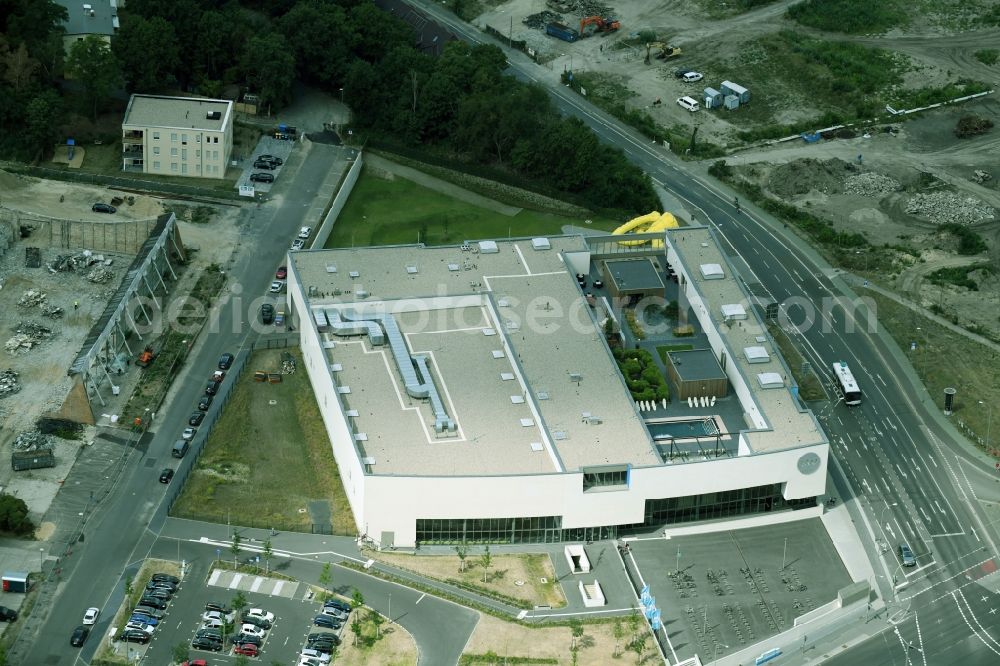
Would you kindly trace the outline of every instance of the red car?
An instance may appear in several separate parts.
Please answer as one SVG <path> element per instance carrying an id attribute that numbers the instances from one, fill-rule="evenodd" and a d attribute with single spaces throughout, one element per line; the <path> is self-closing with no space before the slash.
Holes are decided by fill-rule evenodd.
<path id="1" fill-rule="evenodd" d="M 186 661 L 181 664 L 181 666 L 207 666 L 207 661 L 202 659 L 195 659 L 197 660 Z"/>
<path id="2" fill-rule="evenodd" d="M 247 656 L 254 657 L 258 656 L 258 649 L 256 645 L 249 643 L 238 645 L 234 648 L 234 654 Z"/>
<path id="3" fill-rule="evenodd" d="M 275 274 L 275 278 L 279 280 L 286 279 L 287 277 L 287 266 L 280 266 L 277 270 Z"/>

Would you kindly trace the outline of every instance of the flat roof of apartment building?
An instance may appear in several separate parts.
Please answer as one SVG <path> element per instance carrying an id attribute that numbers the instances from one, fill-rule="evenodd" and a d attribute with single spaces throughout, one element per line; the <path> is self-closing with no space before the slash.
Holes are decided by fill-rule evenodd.
<path id="1" fill-rule="evenodd" d="M 200 98 L 141 95 L 136 94 L 131 96 L 123 121 L 123 126 L 138 127 L 152 127 L 170 129 L 191 129 L 207 131 L 221 131 L 226 127 L 232 112 L 232 101 L 226 100 Z"/>

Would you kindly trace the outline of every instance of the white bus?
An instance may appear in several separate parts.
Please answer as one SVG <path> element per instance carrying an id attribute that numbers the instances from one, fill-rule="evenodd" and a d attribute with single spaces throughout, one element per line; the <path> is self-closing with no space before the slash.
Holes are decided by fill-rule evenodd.
<path id="1" fill-rule="evenodd" d="M 861 391 L 848 365 L 843 360 L 832 364 L 835 379 L 839 390 L 844 399 L 845 404 L 849 406 L 861 405 Z"/>

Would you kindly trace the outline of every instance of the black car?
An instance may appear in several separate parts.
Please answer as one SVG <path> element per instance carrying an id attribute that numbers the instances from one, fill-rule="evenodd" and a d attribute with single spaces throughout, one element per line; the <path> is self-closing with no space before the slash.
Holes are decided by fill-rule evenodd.
<path id="1" fill-rule="evenodd" d="M 204 637 L 202 638 L 196 638 L 192 641 L 191 646 L 194 649 L 213 651 L 220 652 L 223 646 L 222 642 L 209 639 Z"/>
<path id="2" fill-rule="evenodd" d="M 224 353 L 220 358 L 218 365 L 219 370 L 228 370 L 231 366 L 235 357 L 229 353 Z"/>
<path id="3" fill-rule="evenodd" d="M 149 606 L 155 609 L 162 610 L 166 609 L 167 605 L 167 600 L 151 595 L 143 595 L 140 599 L 140 605 Z"/>
<path id="4" fill-rule="evenodd" d="M 89 635 L 89 629 L 84 626 L 77 626 L 72 633 L 70 644 L 74 647 L 82 647 L 84 643 Z"/>
<path id="5" fill-rule="evenodd" d="M 146 590 L 165 589 L 172 593 L 177 590 L 177 585 L 169 581 L 162 580 L 156 581 L 152 580 L 146 584 Z"/>
<path id="6" fill-rule="evenodd" d="M 125 629 L 119 634 L 118 639 L 120 641 L 141 643 L 144 644 L 150 640 L 150 635 L 144 631 L 136 629 Z"/>
<path id="7" fill-rule="evenodd" d="M 263 324 L 271 324 L 274 319 L 275 310 L 273 305 L 269 303 L 264 303 L 261 307 L 261 316 Z"/>
<path id="8" fill-rule="evenodd" d="M 218 612 L 224 615 L 228 615 L 231 611 L 229 608 L 222 604 L 215 602 L 209 602 L 205 604 L 205 611 L 209 612 L 213 611 Z"/>
<path id="9" fill-rule="evenodd" d="M 135 615 L 145 615 L 158 620 L 162 620 L 164 616 L 164 613 L 152 607 L 144 605 L 137 605 L 132 614 Z"/>
<path id="10" fill-rule="evenodd" d="M 263 160 L 257 159 L 253 164 L 253 168 L 260 169 L 273 170 L 277 168 L 276 164 L 267 160 Z"/>
<path id="11" fill-rule="evenodd" d="M 693 70 L 683 68 L 679 68 L 674 70 L 674 76 L 679 79 L 684 77 L 687 74 L 692 72 Z"/>
<path id="12" fill-rule="evenodd" d="M 308 646 L 319 650 L 323 645 L 338 646 L 340 643 L 340 639 L 336 634 L 328 633 L 323 633 L 319 634 L 311 634 L 307 642 Z"/>
<path id="13" fill-rule="evenodd" d="M 262 639 L 256 636 L 249 634 L 241 633 L 236 636 L 233 643 L 240 644 L 252 644 L 258 647 L 262 646 Z"/>
<path id="14" fill-rule="evenodd" d="M 4 606 L 0 606 L 0 621 L 6 621 L 11 622 L 16 621 L 18 617 L 18 613 L 14 610 L 8 608 Z"/>
<path id="15" fill-rule="evenodd" d="M 207 395 L 214 395 L 217 393 L 218 389 L 222 381 L 210 380 L 206 386 L 204 393 Z"/>
<path id="16" fill-rule="evenodd" d="M 112 214 L 116 213 L 117 209 L 113 206 L 109 204 L 103 203 L 94 203 L 92 207 L 92 211 L 95 212 Z"/>
<path id="17" fill-rule="evenodd" d="M 145 592 L 144 598 L 150 597 L 160 599 L 165 602 L 169 601 L 172 597 L 172 593 L 169 589 L 163 588 L 153 588 Z"/>
<path id="18" fill-rule="evenodd" d="M 190 426 L 196 426 L 200 425 L 204 417 L 204 413 L 200 412 L 195 412 L 191 414 L 188 422 Z"/>
<path id="19" fill-rule="evenodd" d="M 199 401 L 198 405 L 198 409 L 202 411 L 206 411 L 212 403 L 213 397 L 210 395 L 204 395 Z"/>
<path id="20" fill-rule="evenodd" d="M 263 154 L 255 158 L 258 160 L 271 162 L 279 166 L 283 164 L 283 160 L 281 158 L 271 155 L 267 154 Z"/>
<path id="21" fill-rule="evenodd" d="M 212 640 L 216 640 L 221 642 L 223 639 L 221 631 L 219 629 L 209 628 L 199 629 L 196 633 L 196 637 L 201 638 L 207 638 Z"/>
<path id="22" fill-rule="evenodd" d="M 181 581 L 178 577 L 169 574 L 163 573 L 155 573 L 151 576 L 151 580 L 156 581 L 167 581 L 172 583 L 176 585 L 179 585 Z"/>
<path id="23" fill-rule="evenodd" d="M 346 613 L 351 613 L 352 609 L 351 605 L 345 602 L 334 599 L 325 601 L 322 607 L 327 608 L 335 608 L 342 611 Z"/>
<path id="24" fill-rule="evenodd" d="M 251 174 L 249 178 L 250 182 L 259 182 L 270 183 L 274 182 L 275 178 L 273 174 L 267 173 L 256 172 Z"/>
<path id="25" fill-rule="evenodd" d="M 342 625 L 333 617 L 325 615 L 317 615 L 314 619 L 314 625 L 326 628 L 337 629 Z"/>
<path id="26" fill-rule="evenodd" d="M 271 622 L 267 621 L 266 619 L 254 616 L 244 616 L 242 620 L 243 624 L 250 624 L 264 630 L 269 630 L 272 626 Z"/>
<path id="27" fill-rule="evenodd" d="M 159 477 L 159 482 L 165 484 L 170 483 L 175 472 L 172 468 L 164 468 Z"/>

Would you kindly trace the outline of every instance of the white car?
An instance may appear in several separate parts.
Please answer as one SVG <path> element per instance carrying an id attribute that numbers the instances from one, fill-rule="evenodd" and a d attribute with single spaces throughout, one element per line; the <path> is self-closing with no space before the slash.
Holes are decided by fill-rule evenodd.
<path id="1" fill-rule="evenodd" d="M 232 622 L 235 617 L 235 613 L 231 612 L 228 614 L 224 614 L 218 611 L 208 611 L 202 614 L 202 618 L 203 622 L 215 620 L 222 622 Z"/>
<path id="2" fill-rule="evenodd" d="M 677 104 L 683 108 L 693 113 L 699 111 L 699 105 L 698 101 L 688 96 L 684 96 L 677 99 Z"/>
<path id="3" fill-rule="evenodd" d="M 195 427 L 186 427 L 182 433 L 182 438 L 189 441 L 193 439 L 194 436 L 197 431 Z"/>
<path id="4" fill-rule="evenodd" d="M 261 619 L 273 624 L 275 618 L 274 614 L 263 609 L 257 608 L 252 608 L 245 612 L 246 617 L 247 616 Z"/>
<path id="5" fill-rule="evenodd" d="M 276 280 L 271 283 L 269 291 L 273 293 L 277 294 L 282 292 L 285 286 L 285 281 L 281 280 Z"/>
<path id="6" fill-rule="evenodd" d="M 247 634 L 260 638 L 264 637 L 265 631 L 257 626 L 250 624 L 243 624 L 240 629 L 240 633 Z"/>
<path id="7" fill-rule="evenodd" d="M 99 615 L 100 611 L 97 607 L 92 607 L 87 609 L 83 618 L 83 625 L 94 625 Z"/>
<path id="8" fill-rule="evenodd" d="M 154 626 L 138 622 L 130 622 L 125 625 L 125 629 L 133 629 L 142 631 L 148 634 L 152 634 L 154 630 Z"/>
<path id="9" fill-rule="evenodd" d="M 309 648 L 304 648 L 301 652 L 300 658 L 302 661 L 311 660 L 322 663 L 330 663 L 331 655 Z"/>
<path id="10" fill-rule="evenodd" d="M 311 227 L 305 227 L 305 226 L 300 229 L 298 236 L 299 239 L 307 240 L 311 235 L 312 231 Z"/>
<path id="11" fill-rule="evenodd" d="M 305 244 L 303 240 L 298 238 L 293 241 L 291 248 L 293 250 L 299 250 L 303 249 Z"/>
<path id="12" fill-rule="evenodd" d="M 703 74 L 695 71 L 689 71 L 683 75 L 682 80 L 689 83 L 697 82 L 703 79 Z"/>
<path id="13" fill-rule="evenodd" d="M 219 629 L 224 628 L 225 624 L 224 620 L 217 618 L 212 618 L 202 621 L 202 628 L 209 629 Z"/>
<path id="14" fill-rule="evenodd" d="M 320 610 L 320 614 L 329 616 L 339 620 L 346 620 L 349 614 L 343 610 L 333 607 L 324 607 Z"/>

